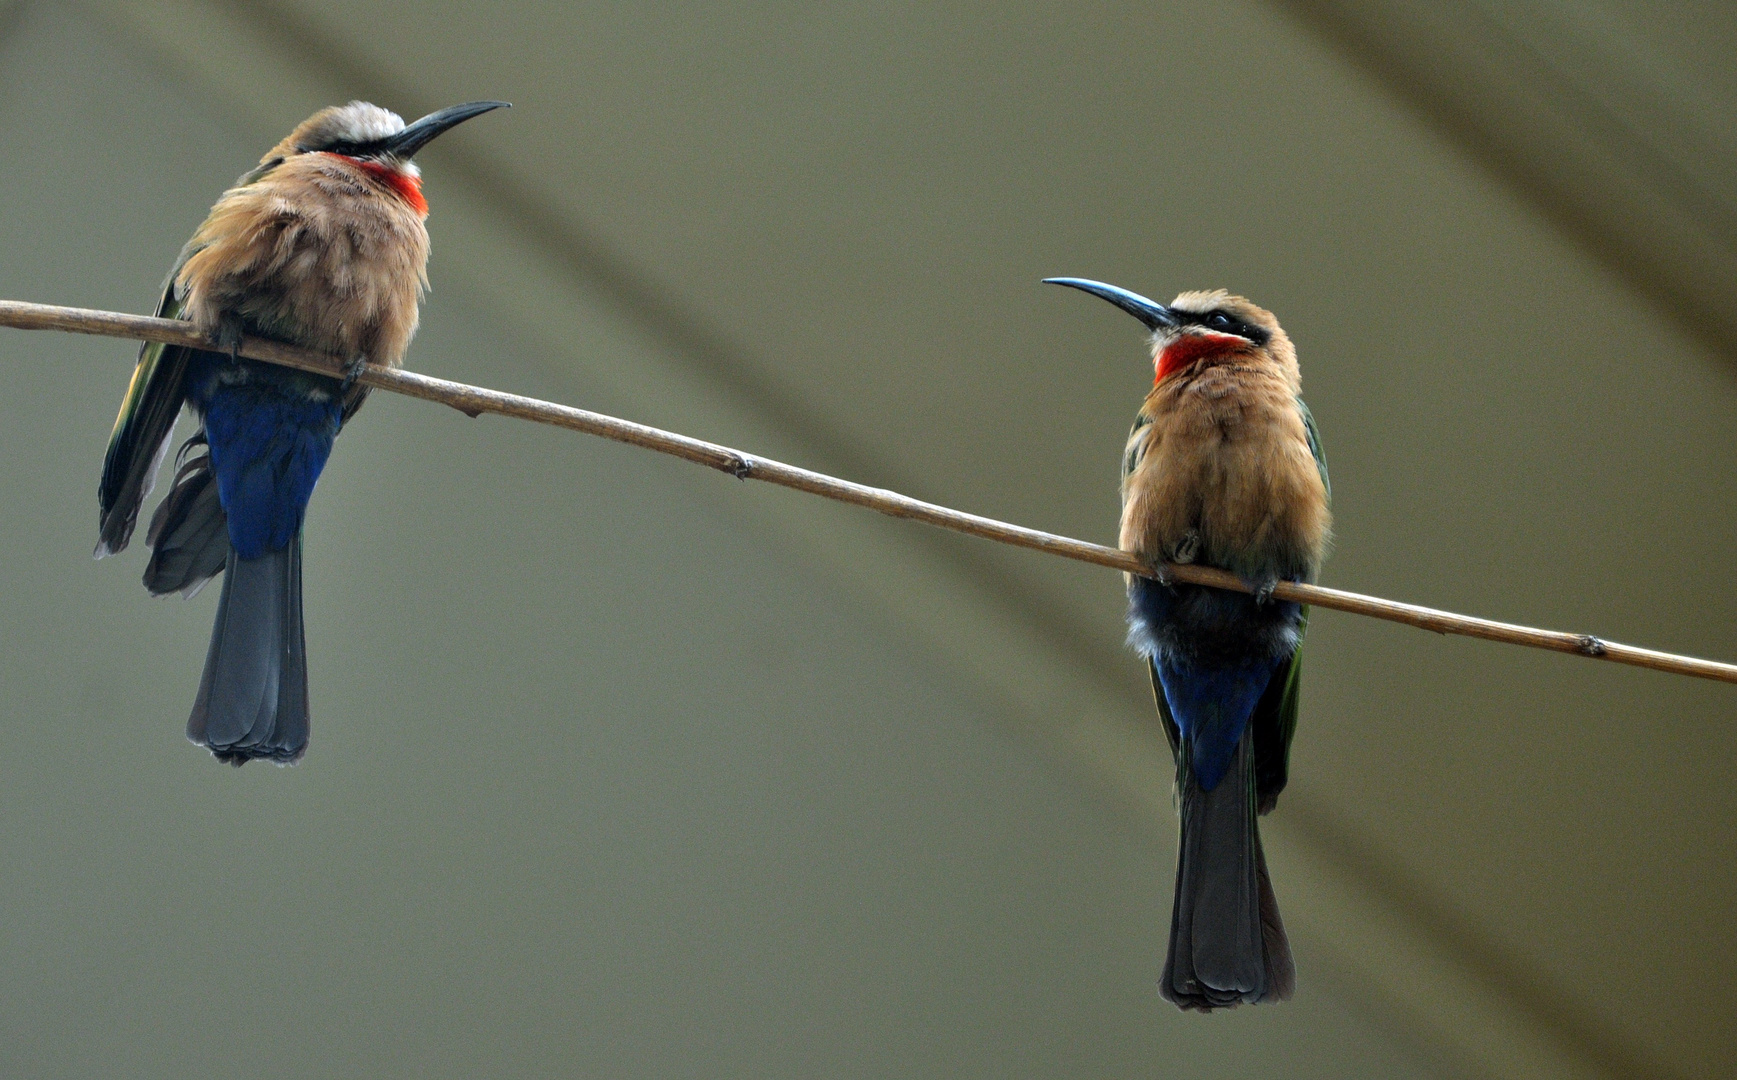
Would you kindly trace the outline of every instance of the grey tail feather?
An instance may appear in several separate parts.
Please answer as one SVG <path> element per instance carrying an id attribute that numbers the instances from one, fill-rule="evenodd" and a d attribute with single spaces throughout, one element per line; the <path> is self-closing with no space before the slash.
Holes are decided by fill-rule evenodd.
<path id="1" fill-rule="evenodd" d="M 188 737 L 222 761 L 238 766 L 259 758 L 287 766 L 304 755 L 310 738 L 301 587 L 301 538 L 299 533 L 285 549 L 247 560 L 228 555 L 222 592 L 199 693 L 188 722 Z"/>
<path id="2" fill-rule="evenodd" d="M 180 464 L 171 490 L 156 510 L 146 537 L 153 552 L 144 574 L 144 583 L 153 596 L 177 592 L 190 597 L 225 567 L 230 553 L 226 516 L 220 502 L 215 477 L 207 454 L 196 454 Z M 197 435 L 182 448 L 181 455 L 204 440 Z"/>
<path id="3" fill-rule="evenodd" d="M 1254 764 L 1250 733 L 1244 732 L 1231 770 L 1211 793 L 1202 791 L 1186 768 L 1181 779 L 1181 827 L 1170 945 L 1160 989 L 1161 995 L 1182 1008 L 1202 1010 L 1290 998 L 1295 982 L 1294 964 L 1270 882 L 1259 837 L 1254 790 Z"/>

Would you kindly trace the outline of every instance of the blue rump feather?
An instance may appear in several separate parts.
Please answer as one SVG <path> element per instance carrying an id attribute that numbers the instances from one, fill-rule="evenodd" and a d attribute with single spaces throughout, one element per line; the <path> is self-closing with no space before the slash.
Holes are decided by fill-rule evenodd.
<path id="1" fill-rule="evenodd" d="M 1282 659 L 1259 659 L 1228 667 L 1178 667 L 1159 657 L 1157 668 L 1167 703 L 1190 752 L 1190 765 L 1197 783 L 1202 791 L 1212 791 L 1226 774 L 1249 719 Z"/>
<path id="2" fill-rule="evenodd" d="M 1186 584 L 1165 587 L 1149 579 L 1135 578 L 1130 587 L 1130 642 L 1154 661 L 1169 709 L 1189 754 L 1189 765 L 1201 790 L 1212 791 L 1226 774 L 1247 723 L 1269 682 L 1297 647 L 1301 610 L 1296 603 L 1277 601 L 1258 604 L 1248 595 Z"/>
<path id="3" fill-rule="evenodd" d="M 233 550 L 240 559 L 251 559 L 285 548 L 299 532 L 311 493 L 329 455 L 341 422 L 341 404 L 337 394 L 308 386 L 304 379 L 268 377 L 228 383 L 212 379 L 201 396 L 205 433 Z"/>

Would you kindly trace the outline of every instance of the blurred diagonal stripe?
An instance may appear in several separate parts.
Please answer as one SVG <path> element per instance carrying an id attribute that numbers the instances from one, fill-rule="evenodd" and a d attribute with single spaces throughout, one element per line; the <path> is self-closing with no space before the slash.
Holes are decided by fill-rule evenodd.
<path id="1" fill-rule="evenodd" d="M 1516 5 L 1501 18 L 1470 0 L 1276 0 L 1276 5 L 1330 41 L 1348 61 L 1365 69 L 1522 194 L 1536 209 L 1620 274 L 1634 287 L 1734 362 L 1737 357 L 1737 212 L 1728 160 L 1694 133 L 1693 117 L 1673 116 L 1678 106 L 1637 80 L 1589 79 L 1621 59 L 1623 43 L 1613 42 L 1607 56 L 1591 56 L 1585 38 L 1554 21 L 1545 5 Z M 1548 41 L 1550 56 L 1536 45 Z"/>

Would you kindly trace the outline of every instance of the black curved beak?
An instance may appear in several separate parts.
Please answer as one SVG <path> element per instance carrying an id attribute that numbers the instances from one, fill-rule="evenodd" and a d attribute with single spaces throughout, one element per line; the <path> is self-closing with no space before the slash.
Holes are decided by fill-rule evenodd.
<path id="1" fill-rule="evenodd" d="M 499 108 L 511 108 L 510 103 L 499 101 L 478 101 L 445 108 L 423 117 L 383 141 L 385 152 L 405 161 L 442 133 L 471 118 Z"/>
<path id="2" fill-rule="evenodd" d="M 1180 321 L 1170 309 L 1140 295 L 1116 286 L 1087 279 L 1071 278 L 1044 279 L 1044 283 L 1061 285 L 1077 289 L 1102 298 L 1132 315 L 1153 331 L 1180 326 Z"/>

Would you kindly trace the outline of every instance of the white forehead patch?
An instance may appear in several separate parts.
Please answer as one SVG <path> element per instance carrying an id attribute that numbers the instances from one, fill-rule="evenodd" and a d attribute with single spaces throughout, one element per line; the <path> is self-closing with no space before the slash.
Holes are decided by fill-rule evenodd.
<path id="1" fill-rule="evenodd" d="M 346 141 L 361 142 L 370 142 L 398 133 L 404 129 L 405 124 L 401 117 L 395 113 L 367 102 L 354 101 L 331 110 L 332 133 Z"/>
<path id="2" fill-rule="evenodd" d="M 404 129 L 405 124 L 397 114 L 366 102 L 353 101 L 345 105 L 325 108 L 302 123 L 291 135 L 290 142 L 299 151 L 321 150 L 338 144 L 351 143 L 365 144 L 396 134 Z"/>
<path id="3" fill-rule="evenodd" d="M 1223 289 L 1205 291 L 1192 291 L 1179 294 L 1170 306 L 1176 309 L 1193 313 L 1203 314 L 1217 308 L 1230 298 L 1228 291 Z"/>

